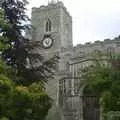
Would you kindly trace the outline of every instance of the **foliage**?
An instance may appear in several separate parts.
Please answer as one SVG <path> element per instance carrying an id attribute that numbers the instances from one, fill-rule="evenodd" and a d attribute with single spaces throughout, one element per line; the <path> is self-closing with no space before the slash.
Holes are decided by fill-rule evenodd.
<path id="1" fill-rule="evenodd" d="M 120 78 L 120 60 L 119 55 L 111 56 L 113 57 L 105 56 L 99 56 L 99 54 L 96 54 L 100 57 L 95 58 L 92 65 L 88 67 L 83 70 L 84 71 L 82 75 L 82 76 L 84 80 L 84 84 L 85 84 L 100 97 L 100 103 L 104 112 L 113 111 L 120 111 Z"/>
<path id="2" fill-rule="evenodd" d="M 20 35 L 18 31 L 15 31 L 13 23 L 8 19 L 10 17 L 5 16 L 5 9 L 0 9 L 0 52 L 1 52 L 3 56 L 5 61 L 2 60 L 0 55 L 0 120 L 9 120 L 7 119 L 16 120 L 27 120 L 25 119 L 33 120 L 35 119 L 44 120 L 46 115 L 47 115 L 48 111 L 51 107 L 51 103 L 52 101 L 46 93 L 43 86 L 42 81 L 40 82 L 36 80 L 42 80 L 42 77 L 38 76 L 38 74 L 36 78 L 36 74 L 33 68 L 26 68 L 26 64 L 24 64 L 24 63 L 26 56 L 22 59 L 23 56 L 25 52 L 23 51 L 26 49 L 25 45 L 23 46 L 16 47 L 15 42 L 21 40 L 14 37 L 13 32 L 14 30 L 14 34 Z M 50 63 L 52 62 L 48 61 L 47 62 L 49 63 L 41 65 L 41 71 L 43 71 L 42 67 L 43 67 L 47 70 L 47 66 L 51 67 Z M 21 65 L 21 70 L 14 66 L 18 65 L 17 63 L 18 62 L 19 62 L 24 62 L 20 64 L 19 65 Z M 21 79 L 24 84 L 21 84 L 16 84 L 16 82 L 17 78 L 20 82 Z M 18 70 L 19 71 L 25 74 L 18 74 Z M 26 82 L 28 79 L 29 84 L 27 84 L 25 84 Z M 33 45 L 28 45 L 31 46 L 33 50 Z M 21 58 L 20 61 L 16 61 L 20 59 L 17 58 Z M 8 0 L 12 2 L 14 1 L 12 0 Z M 13 9 L 10 7 L 9 5 L 9 9 Z M 26 77 L 25 78 L 26 73 L 28 73 Z M 9 63 L 10 67 L 9 65 L 5 63 Z M 4 1 L 7 2 L 7 0 Z M 19 54 L 20 51 L 21 54 Z M 16 62 L 15 63 L 15 64 L 12 63 Z M 23 86 L 25 85 L 26 85 L 28 86 Z M 14 12 L 16 11 L 11 11 Z M 53 60 L 52 58 L 51 61 Z M 30 73 L 30 78 L 29 76 Z M 26 80 L 25 82 L 23 81 Z"/>
<path id="3" fill-rule="evenodd" d="M 13 105 L 10 107 L 15 109 L 11 110 L 12 113 L 10 114 L 12 119 L 17 120 L 21 120 L 21 115 L 23 120 L 25 119 L 34 120 L 32 119 L 37 120 L 37 119 L 41 120 L 44 120 L 46 115 L 47 115 L 48 111 L 51 107 L 51 100 L 47 95 L 44 90 L 39 89 L 35 90 L 36 88 L 40 88 L 42 86 L 39 84 L 32 84 L 31 86 L 27 87 L 21 86 L 17 86 L 15 89 L 13 94 L 12 95 L 12 101 L 11 105 Z"/>
<path id="4" fill-rule="evenodd" d="M 7 119 L 18 120 L 24 120 L 28 119 L 31 120 L 35 120 L 39 119 L 40 120 L 44 120 L 46 115 L 47 115 L 48 111 L 51 107 L 52 100 L 51 100 L 45 92 L 41 83 L 34 83 L 28 86 L 18 85 L 16 85 L 9 77 L 9 73 L 10 69 L 2 60 L 0 63 L 0 99 L 0 119 L 3 120 L 9 118 Z"/>
<path id="5" fill-rule="evenodd" d="M 110 111 L 110 112 L 103 114 L 103 120 L 119 120 L 120 118 L 120 111 Z"/>
<path id="6" fill-rule="evenodd" d="M 11 28 L 11 25 L 7 23 L 9 22 L 5 20 L 4 19 L 4 13 L 3 9 L 0 9 L 0 34 L 1 32 L 0 39 L 0 51 L 3 51 L 9 48 L 9 44 L 7 42 L 9 41 L 7 37 L 3 36 L 2 31 L 5 31 L 6 29 L 6 31 Z"/>
<path id="7" fill-rule="evenodd" d="M 4 117 L 0 119 L 1 120 L 10 120 L 8 118 Z"/>
<path id="8" fill-rule="evenodd" d="M 16 75 L 15 76 L 14 81 L 18 84 L 29 85 L 35 82 L 43 81 L 43 83 L 47 82 L 48 80 L 49 79 L 53 77 L 55 68 L 59 58 L 56 56 L 54 56 L 50 59 L 46 61 L 45 61 L 43 56 L 35 51 L 41 47 L 41 45 L 39 41 L 34 42 L 31 40 L 26 39 L 24 35 L 23 34 L 26 30 L 30 31 L 28 30 L 32 29 L 30 24 L 30 20 L 26 14 L 26 5 L 29 3 L 25 0 L 3 0 L 2 2 L 1 9 L 3 9 L 4 13 L 4 20 L 1 14 L 1 16 L 0 16 L 5 24 L 6 20 L 8 26 L 6 30 L 6 27 L 2 26 L 3 25 L 1 22 L 0 30 L 1 28 L 0 35 L 1 33 L 1 38 L 5 38 L 1 42 L 3 46 L 4 41 L 9 47 L 3 51 L 2 52 L 2 58 L 10 65 L 11 65 L 14 70 Z M 35 64 L 37 60 L 37 65 L 35 65 Z"/>

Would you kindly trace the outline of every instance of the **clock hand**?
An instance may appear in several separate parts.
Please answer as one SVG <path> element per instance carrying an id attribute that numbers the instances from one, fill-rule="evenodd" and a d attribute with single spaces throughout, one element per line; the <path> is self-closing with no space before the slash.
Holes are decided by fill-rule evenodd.
<path id="1" fill-rule="evenodd" d="M 47 43 L 45 44 L 49 45 L 49 41 L 48 40 L 44 42 Z"/>

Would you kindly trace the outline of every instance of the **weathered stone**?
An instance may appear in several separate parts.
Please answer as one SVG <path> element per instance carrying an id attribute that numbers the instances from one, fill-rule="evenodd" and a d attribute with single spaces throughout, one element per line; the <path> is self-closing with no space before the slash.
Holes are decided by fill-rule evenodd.
<path id="1" fill-rule="evenodd" d="M 60 56 L 59 65 L 58 63 L 59 68 L 58 73 L 57 71 L 55 79 L 50 80 L 46 86 L 46 89 L 48 93 L 53 99 L 53 106 L 49 113 L 48 117 L 46 118 L 49 120 L 85 120 L 83 117 L 83 100 L 81 96 L 83 96 L 83 90 L 86 86 L 81 86 L 79 85 L 83 82 L 82 81 L 80 74 L 80 70 L 83 68 L 88 66 L 92 64 L 91 57 L 91 53 L 98 50 L 104 52 L 112 54 L 113 53 L 119 53 L 120 51 L 120 37 L 119 37 L 114 40 L 110 40 L 108 39 L 102 42 L 98 41 L 94 43 L 86 43 L 85 45 L 81 45 L 73 46 L 72 35 L 72 18 L 65 7 L 64 6 L 62 2 L 54 2 L 50 3 L 46 6 L 42 6 L 39 8 L 33 8 L 32 11 L 32 24 L 34 28 L 32 35 L 32 40 L 34 41 L 38 41 L 42 42 L 44 37 L 48 36 L 52 37 L 53 41 L 53 42 L 52 46 L 48 49 L 44 49 L 44 48 L 37 51 L 39 53 L 44 55 L 46 59 L 50 58 L 51 57 L 55 54 Z M 49 19 L 48 27 L 51 29 L 48 31 L 46 31 L 46 23 Z"/>

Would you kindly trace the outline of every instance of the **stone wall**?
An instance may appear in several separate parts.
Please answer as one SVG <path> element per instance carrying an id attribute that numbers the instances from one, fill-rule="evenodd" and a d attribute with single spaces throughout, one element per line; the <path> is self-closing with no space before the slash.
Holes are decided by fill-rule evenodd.
<path id="1" fill-rule="evenodd" d="M 80 71 L 82 69 L 91 65 L 92 63 L 91 57 L 93 52 L 96 51 L 100 51 L 107 54 L 120 53 L 120 36 L 112 40 L 107 39 L 103 41 L 96 41 L 93 43 L 87 43 L 83 45 L 80 44 L 76 46 L 73 46 L 72 41 L 72 18 L 67 10 L 64 6 L 62 2 L 58 2 L 56 3 L 51 3 L 46 6 L 42 6 L 38 8 L 33 8 L 32 11 L 32 26 L 33 24 L 32 39 L 34 41 L 42 41 L 44 37 L 44 35 L 51 35 L 54 41 L 53 45 L 50 49 L 45 49 L 41 48 L 36 51 L 45 56 L 46 59 L 48 59 L 54 55 L 58 55 L 60 58 L 58 65 L 58 70 L 56 74 L 55 79 L 51 79 L 46 86 L 46 90 L 51 98 L 53 98 L 53 106 L 48 115 L 47 120 L 78 120 L 83 120 L 83 104 L 81 99 L 80 96 L 83 96 L 83 90 L 85 86 L 79 86 L 82 82 Z M 46 33 L 45 27 L 47 19 L 51 19 L 52 27 L 51 31 L 47 32 Z"/>

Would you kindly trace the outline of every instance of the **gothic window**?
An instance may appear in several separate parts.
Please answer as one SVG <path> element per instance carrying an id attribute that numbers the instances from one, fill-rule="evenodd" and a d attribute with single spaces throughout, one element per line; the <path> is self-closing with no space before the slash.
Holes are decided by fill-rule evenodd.
<path id="1" fill-rule="evenodd" d="M 72 82 L 70 78 L 68 81 L 68 95 L 71 95 L 72 89 Z"/>
<path id="2" fill-rule="evenodd" d="M 111 56 L 115 53 L 115 49 L 112 47 L 108 47 L 107 50 L 107 54 Z"/>
<path id="3" fill-rule="evenodd" d="M 46 29 L 45 27 L 46 31 L 46 32 L 50 32 L 51 31 L 52 23 L 51 25 L 51 20 L 49 18 L 46 22 Z"/>
<path id="4" fill-rule="evenodd" d="M 63 92 L 65 95 L 66 91 L 66 82 L 67 81 L 63 80 Z"/>
<path id="5" fill-rule="evenodd" d="M 63 106 L 63 81 L 61 80 L 59 80 L 59 105 L 62 106 Z"/>
<path id="6" fill-rule="evenodd" d="M 70 65 L 68 61 L 66 64 L 66 70 L 69 71 L 70 67 Z"/>

